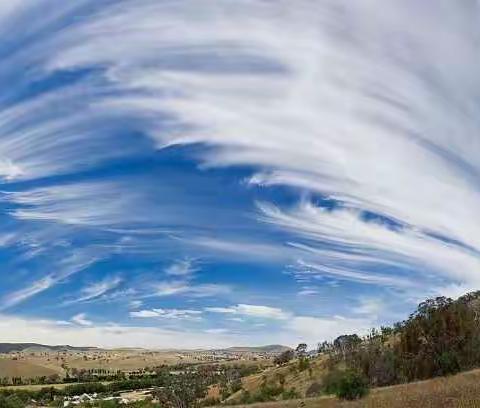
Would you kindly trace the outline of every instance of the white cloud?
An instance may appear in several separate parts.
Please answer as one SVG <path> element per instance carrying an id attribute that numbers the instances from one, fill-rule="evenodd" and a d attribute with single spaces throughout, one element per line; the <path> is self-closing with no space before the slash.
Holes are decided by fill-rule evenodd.
<path id="1" fill-rule="evenodd" d="M 76 183 L 43 187 L 27 191 L 4 193 L 4 200 L 16 204 L 17 208 L 9 213 L 14 217 L 21 220 L 53 221 L 65 224 L 92 226 L 108 226 L 126 223 L 138 222 L 141 218 L 135 218 L 132 209 L 139 205 L 142 200 L 137 194 L 130 191 L 129 194 L 125 194 L 125 186 L 118 183 L 92 181 L 90 182 Z M 131 215 L 126 218 L 127 214 Z"/>
<path id="2" fill-rule="evenodd" d="M 188 295 L 192 297 L 210 297 L 230 293 L 231 289 L 228 285 L 218 284 L 193 284 L 187 281 L 169 281 L 161 282 L 155 285 L 154 286 L 155 290 L 154 294 L 147 296 L 156 296 L 160 297 L 176 295 Z"/>
<path id="3" fill-rule="evenodd" d="M 129 308 L 132 309 L 136 309 L 140 308 L 143 304 L 143 301 L 139 300 L 133 300 L 129 302 Z"/>
<path id="4" fill-rule="evenodd" d="M 36 295 L 51 288 L 56 285 L 63 282 L 71 276 L 87 268 L 99 259 L 101 257 L 92 250 L 90 254 L 87 249 L 86 251 L 75 251 L 69 256 L 54 263 L 57 270 L 29 284 L 23 288 L 9 293 L 1 299 L 0 306 L 0 310 L 8 308 L 23 302 Z"/>
<path id="5" fill-rule="evenodd" d="M 375 320 L 368 318 L 345 318 L 341 316 L 336 316 L 325 318 L 302 316 L 297 316 L 289 321 L 287 329 L 291 330 L 296 335 L 299 342 L 303 339 L 311 344 L 315 344 L 320 341 L 326 340 L 330 341 L 343 334 L 352 334 L 356 333 L 360 335 L 366 335 L 371 328 L 375 326 Z"/>
<path id="6" fill-rule="evenodd" d="M 238 304 L 238 305 L 227 307 L 209 307 L 205 308 L 206 311 L 212 313 L 233 314 L 257 318 L 271 319 L 278 320 L 283 320 L 288 319 L 291 315 L 290 313 L 286 312 L 279 308 L 272 307 L 261 305 Z"/>
<path id="7" fill-rule="evenodd" d="M 143 318 L 154 318 L 177 319 L 181 319 L 198 320 L 200 315 L 202 314 L 202 311 L 189 309 L 160 309 L 134 311 L 130 312 L 130 317 Z"/>
<path id="8" fill-rule="evenodd" d="M 2 340 L 8 342 L 34 342 L 44 344 L 68 344 L 76 346 L 123 347 L 141 347 L 157 349 L 164 348 L 217 348 L 242 345 L 247 346 L 253 346 L 261 344 L 269 344 L 274 337 L 280 344 L 294 346 L 300 342 L 306 342 L 314 347 L 319 340 L 332 339 L 340 334 L 357 332 L 366 333 L 371 325 L 371 321 L 367 319 L 349 319 L 340 317 L 326 318 L 319 318 L 299 316 L 289 320 L 281 320 L 285 325 L 273 331 L 271 327 L 263 326 L 254 331 L 230 333 L 225 329 L 182 330 L 163 329 L 158 327 L 147 327 L 112 324 L 106 325 L 89 324 L 85 325 L 86 316 L 80 313 L 80 321 L 84 323 L 69 324 L 62 322 L 17 317 L 6 315 L 0 315 L 0 330 L 2 334 Z M 212 338 L 212 330 L 217 335 Z"/>
<path id="9" fill-rule="evenodd" d="M 87 320 L 86 315 L 85 313 L 79 313 L 71 318 L 71 321 L 79 325 L 84 326 L 92 326 L 93 324 L 93 322 L 89 320 Z"/>
<path id="10" fill-rule="evenodd" d="M 116 288 L 122 283 L 123 279 L 117 276 L 108 277 L 101 281 L 93 283 L 83 288 L 80 292 L 80 296 L 74 299 L 65 301 L 66 304 L 85 302 L 94 300 L 99 298 Z"/>
<path id="11" fill-rule="evenodd" d="M 165 274 L 171 276 L 175 276 L 186 277 L 191 275 L 198 271 L 198 267 L 196 267 L 191 259 L 186 259 L 184 260 L 180 260 L 173 263 L 165 269 Z"/>
<path id="12" fill-rule="evenodd" d="M 480 276 L 476 272 L 480 267 L 480 257 L 472 251 L 456 244 L 435 238 L 410 226 L 394 229 L 385 222 L 375 221 L 365 221 L 358 210 L 348 209 L 327 210 L 316 206 L 308 202 L 303 202 L 295 208 L 285 211 L 270 205 L 260 204 L 262 220 L 293 232 L 301 239 L 308 240 L 309 244 L 293 244 L 297 248 L 304 251 L 304 260 L 300 262 L 304 274 L 317 274 L 331 275 L 337 278 L 382 285 L 403 287 L 418 286 L 418 281 L 429 278 L 420 276 L 413 277 L 394 275 L 386 272 L 380 275 L 368 271 L 374 266 L 383 265 L 387 271 L 393 267 L 405 270 L 426 269 L 436 272 L 438 276 L 461 282 L 468 282 L 473 287 L 480 283 Z"/>
<path id="13" fill-rule="evenodd" d="M 211 334 L 222 334 L 229 333 L 229 330 L 224 328 L 215 328 L 211 329 L 206 329 L 205 332 Z"/>
<path id="14" fill-rule="evenodd" d="M 365 297 L 359 298 L 359 304 L 352 311 L 357 314 L 366 315 L 375 318 L 381 314 L 386 312 L 386 305 L 382 298 Z"/>
<path id="15" fill-rule="evenodd" d="M 35 342 L 43 344 L 68 344 L 76 346 L 121 347 L 141 347 L 157 349 L 174 347 L 179 348 L 202 348 L 226 347 L 241 343 L 246 339 L 220 334 L 213 339 L 211 335 L 202 331 L 187 331 L 162 329 L 157 327 L 148 327 L 113 325 L 67 325 L 63 323 L 58 324 L 53 321 L 30 319 L 2 315 L 0 319 L 0 329 L 3 341 L 14 342 Z M 260 344 L 253 340 L 251 344 Z"/>
<path id="16" fill-rule="evenodd" d="M 3 300 L 1 305 L 1 309 L 4 309 L 13 306 L 26 300 L 33 296 L 46 290 L 53 286 L 57 281 L 51 274 L 39 280 L 34 282 L 28 286 L 24 288 L 11 293 L 6 296 Z"/>
<path id="17" fill-rule="evenodd" d="M 298 293 L 299 296 L 310 296 L 315 295 L 319 293 L 314 287 L 310 287 L 306 286 L 308 287 L 303 287 Z"/>

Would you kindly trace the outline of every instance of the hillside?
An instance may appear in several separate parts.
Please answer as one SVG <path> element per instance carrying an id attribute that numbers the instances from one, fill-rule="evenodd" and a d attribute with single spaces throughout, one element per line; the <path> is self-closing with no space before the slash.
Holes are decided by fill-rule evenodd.
<path id="1" fill-rule="evenodd" d="M 293 360 L 284 366 L 268 368 L 260 373 L 252 375 L 242 378 L 242 390 L 236 392 L 228 397 L 229 402 L 237 401 L 241 397 L 243 390 L 255 395 L 261 390 L 262 384 L 266 384 L 273 386 L 283 383 L 286 390 L 294 389 L 299 395 L 299 397 L 305 397 L 310 386 L 314 383 L 321 383 L 327 371 L 326 362 L 326 358 L 322 356 L 311 360 L 308 369 L 299 370 L 299 360 Z"/>
<path id="2" fill-rule="evenodd" d="M 37 364 L 33 362 L 27 361 L 23 361 L 4 359 L 0 359 L 0 378 L 7 377 L 20 377 L 24 378 L 31 377 L 39 377 L 46 376 L 46 377 L 57 374 L 60 375 L 64 375 L 63 371 L 60 367 L 56 367 L 48 366 Z"/>
<path id="3" fill-rule="evenodd" d="M 46 345 L 34 343 L 0 343 L 0 354 L 4 354 L 12 352 L 40 352 L 45 351 L 45 352 L 74 351 L 82 351 L 101 350 L 95 347 L 75 347 L 67 345 Z"/>
<path id="4" fill-rule="evenodd" d="M 438 378 L 406 384 L 372 389 L 370 393 L 366 398 L 356 401 L 342 401 L 332 396 L 326 396 L 296 400 L 260 403 L 245 405 L 234 405 L 233 408 L 296 408 L 300 407 L 307 408 L 360 408 L 364 407 L 379 408 L 414 408 L 469 407 L 474 408 L 480 406 L 480 371 L 479 369 L 451 376 Z"/>

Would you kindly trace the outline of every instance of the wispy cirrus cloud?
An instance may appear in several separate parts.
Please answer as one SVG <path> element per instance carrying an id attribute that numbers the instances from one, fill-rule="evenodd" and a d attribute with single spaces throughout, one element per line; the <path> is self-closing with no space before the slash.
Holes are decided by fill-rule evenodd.
<path id="1" fill-rule="evenodd" d="M 165 274 L 169 276 L 183 277 L 187 277 L 195 273 L 199 269 L 195 264 L 193 260 L 189 259 L 185 259 L 183 260 L 179 260 L 173 263 L 165 269 Z"/>
<path id="2" fill-rule="evenodd" d="M 473 287 L 480 282 L 480 277 L 477 272 L 480 267 L 480 255 L 473 250 L 457 244 L 436 238 L 423 231 L 409 225 L 394 227 L 387 222 L 377 219 L 367 220 L 359 210 L 349 208 L 330 210 L 314 205 L 309 202 L 303 202 L 295 208 L 285 211 L 270 205 L 260 205 L 263 220 L 293 232 L 300 238 L 307 240 L 308 244 L 294 244 L 294 246 L 303 251 L 305 259 L 299 262 L 299 274 L 304 276 L 310 274 L 327 274 L 342 279 L 374 284 L 402 287 L 416 286 L 422 277 L 414 276 L 410 273 L 403 276 L 398 275 L 399 270 L 409 271 L 427 268 L 436 272 L 441 277 L 455 281 L 467 282 Z M 373 273 L 368 269 L 382 264 L 386 267 L 384 274 Z M 396 268 L 396 274 L 389 273 L 387 268 Z M 435 257 L 430 256 L 435 253 Z"/>
<path id="3" fill-rule="evenodd" d="M 48 274 L 28 284 L 22 288 L 6 294 L 0 301 L 0 310 L 3 310 L 12 307 L 29 299 L 34 296 L 47 290 L 58 284 L 62 283 L 73 275 L 87 268 L 100 259 L 100 256 L 93 253 L 83 252 L 78 251 L 64 259 L 62 259 L 55 263 L 57 271 Z"/>
<path id="4" fill-rule="evenodd" d="M 70 304 L 86 302 L 97 300 L 118 287 L 123 281 L 122 277 L 116 276 L 110 276 L 112 277 L 107 277 L 101 281 L 92 283 L 88 285 L 81 289 L 79 296 L 73 299 L 67 300 L 63 303 Z"/>
<path id="5" fill-rule="evenodd" d="M 187 281 L 162 281 L 164 282 L 155 283 L 151 285 L 153 289 L 153 293 L 146 295 L 149 297 L 153 296 L 158 297 L 163 297 L 175 295 L 186 295 L 197 298 L 217 296 L 231 293 L 231 287 L 227 285 L 211 283 L 201 284 L 192 283 Z"/>

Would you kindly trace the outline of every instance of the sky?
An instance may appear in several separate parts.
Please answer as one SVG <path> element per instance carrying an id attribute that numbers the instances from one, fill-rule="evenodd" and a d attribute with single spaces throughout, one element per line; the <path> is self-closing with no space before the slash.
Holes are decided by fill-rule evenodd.
<path id="1" fill-rule="evenodd" d="M 8 0 L 0 3 L 0 340 L 111 347 L 190 348 L 242 345 L 316 343 L 346 333 L 366 333 L 370 328 L 404 319 L 424 298 L 441 295 L 454 297 L 480 288 L 480 80 L 480 5 L 479 1 L 418 0 L 295 0 Z"/>

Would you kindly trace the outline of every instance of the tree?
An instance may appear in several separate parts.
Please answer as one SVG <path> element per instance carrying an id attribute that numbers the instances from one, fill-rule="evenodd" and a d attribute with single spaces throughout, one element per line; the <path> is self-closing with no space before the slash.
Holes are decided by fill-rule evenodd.
<path id="1" fill-rule="evenodd" d="M 356 333 L 351 335 L 342 335 L 336 338 L 333 343 L 334 350 L 341 355 L 344 360 L 347 354 L 348 353 L 354 350 L 357 346 L 361 344 L 362 340 L 360 338 Z"/>
<path id="2" fill-rule="evenodd" d="M 361 398 L 368 394 L 369 389 L 367 380 L 363 376 L 357 372 L 352 370 L 346 370 L 343 374 L 339 379 L 336 392 L 337 397 L 342 399 L 353 400 Z"/>
<path id="3" fill-rule="evenodd" d="M 274 363 L 278 365 L 282 365 L 287 363 L 288 362 L 293 359 L 294 355 L 294 351 L 292 350 L 287 350 L 278 355 L 274 358 Z"/>
<path id="4" fill-rule="evenodd" d="M 188 373 L 177 377 L 166 387 L 158 388 L 154 391 L 154 395 L 160 402 L 161 406 L 176 408 L 191 408 L 197 406 L 200 399 L 204 398 L 207 392 L 207 386 L 202 376 L 194 373 Z"/>
<path id="5" fill-rule="evenodd" d="M 307 350 L 307 346 L 308 347 L 306 343 L 300 343 L 296 348 L 296 350 L 295 350 L 298 356 L 302 357 L 305 356 Z"/>

